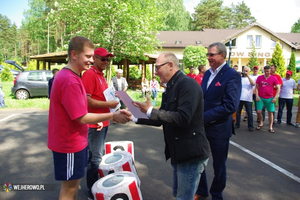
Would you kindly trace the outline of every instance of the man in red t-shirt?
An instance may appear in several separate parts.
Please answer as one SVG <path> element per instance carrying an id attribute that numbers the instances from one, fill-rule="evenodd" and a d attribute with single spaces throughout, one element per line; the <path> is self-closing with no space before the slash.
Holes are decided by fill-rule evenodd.
<path id="1" fill-rule="evenodd" d="M 125 110 L 112 113 L 96 114 L 87 112 L 87 102 L 86 93 L 80 77 L 81 71 L 89 69 L 90 63 L 93 63 L 94 45 L 88 38 L 77 36 L 71 39 L 69 43 L 68 53 L 69 60 L 67 66 L 62 69 L 56 76 L 51 91 L 49 112 L 48 129 L 48 148 L 52 151 L 53 155 L 55 179 L 62 182 L 60 192 L 59 199 L 76 199 L 81 178 L 85 175 L 85 168 L 87 164 L 87 142 L 88 126 L 85 124 L 95 124 L 103 121 L 112 119 L 121 123 L 125 123 L 131 120 L 131 113 Z"/>
<path id="2" fill-rule="evenodd" d="M 194 68 L 195 67 L 191 66 L 189 68 L 190 71 L 187 75 L 187 76 L 192 78 L 195 79 L 196 78 L 196 74 L 194 74 Z"/>
<path id="3" fill-rule="evenodd" d="M 278 74 L 276 74 L 276 69 L 277 69 L 276 65 L 271 65 L 270 68 L 270 74 L 275 77 L 276 77 L 276 80 L 277 78 L 279 84 L 279 88 L 281 88 L 282 83 L 283 84 L 281 76 Z M 275 110 L 273 113 L 273 120 L 274 118 L 273 122 L 273 126 L 274 125 L 278 124 L 275 122 Z M 277 91 L 276 87 L 274 87 L 273 90 L 273 95 L 275 96 Z"/>
<path id="4" fill-rule="evenodd" d="M 115 108 L 119 102 L 115 100 L 107 101 L 106 100 L 103 92 L 108 88 L 105 77 L 103 72 L 107 67 L 109 63 L 110 59 L 113 55 L 107 52 L 106 48 L 97 48 L 94 52 L 94 65 L 88 70 L 84 73 L 82 77 L 82 81 L 86 91 L 88 107 L 88 112 L 93 113 L 110 113 L 110 108 Z M 89 162 L 87 168 L 86 176 L 88 192 L 88 198 L 94 199 L 91 190 L 93 185 L 98 179 L 98 167 L 100 163 L 105 152 L 105 147 L 104 149 L 106 135 L 108 130 L 109 120 L 102 122 L 102 126 L 100 128 L 98 124 L 89 124 L 88 138 L 89 156 Z"/>
<path id="5" fill-rule="evenodd" d="M 201 86 L 204 74 L 206 71 L 206 66 L 204 65 L 199 65 L 198 68 L 199 74 L 197 75 L 196 76 L 195 80 L 197 81 L 200 86 Z"/>

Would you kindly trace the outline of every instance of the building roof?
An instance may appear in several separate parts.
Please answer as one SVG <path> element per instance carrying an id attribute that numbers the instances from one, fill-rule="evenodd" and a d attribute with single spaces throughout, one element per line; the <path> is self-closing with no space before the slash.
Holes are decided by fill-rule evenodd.
<path id="1" fill-rule="evenodd" d="M 163 48 L 184 48 L 190 45 L 197 45 L 201 44 L 202 46 L 207 47 L 211 44 L 215 42 L 219 42 L 226 43 L 231 39 L 236 38 L 237 36 L 254 27 L 258 27 L 262 29 L 270 34 L 274 37 L 284 42 L 292 48 L 300 49 L 300 33 L 276 33 L 256 22 L 249 25 L 243 29 L 203 29 L 203 31 L 162 31 L 156 36 L 161 42 Z"/>

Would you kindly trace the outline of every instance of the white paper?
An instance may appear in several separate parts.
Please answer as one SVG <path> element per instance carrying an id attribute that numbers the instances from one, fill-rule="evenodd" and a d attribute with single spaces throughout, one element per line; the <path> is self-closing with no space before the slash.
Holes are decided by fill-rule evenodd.
<path id="1" fill-rule="evenodd" d="M 134 117 L 139 118 L 143 118 L 148 119 L 147 115 L 146 114 L 141 112 L 139 108 L 135 107 L 132 103 L 133 101 L 128 95 L 125 91 L 116 91 L 116 93 L 123 102 L 128 108 L 130 112 L 131 112 Z"/>
<path id="2" fill-rule="evenodd" d="M 106 101 L 108 101 L 115 100 L 119 102 L 119 103 L 116 108 L 110 108 L 110 112 L 114 112 L 118 110 L 120 108 L 121 104 L 120 105 L 120 100 L 119 98 L 115 96 L 115 90 L 113 86 L 111 86 L 107 88 L 103 93 L 106 99 Z"/>

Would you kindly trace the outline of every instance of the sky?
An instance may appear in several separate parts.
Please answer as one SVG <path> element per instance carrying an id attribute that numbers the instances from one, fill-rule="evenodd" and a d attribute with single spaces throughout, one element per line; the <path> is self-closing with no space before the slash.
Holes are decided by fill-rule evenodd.
<path id="1" fill-rule="evenodd" d="M 287 33 L 291 31 L 291 28 L 294 23 L 297 22 L 300 17 L 300 0 L 286 0 L 282 1 L 276 0 L 244 0 L 245 4 L 249 7 L 252 15 L 256 18 L 257 22 L 274 32 L 279 33 Z M 0 0 L 0 14 L 5 15 L 11 20 L 11 23 L 15 23 L 19 28 L 21 26 L 21 22 L 23 18 L 23 12 L 28 9 L 29 9 L 27 0 Z M 184 0 L 184 5 L 189 12 L 192 13 L 194 12 L 194 8 L 200 3 L 200 0 Z M 230 6 L 232 3 L 236 6 L 238 2 L 243 2 L 240 0 L 223 0 L 223 6 Z"/>

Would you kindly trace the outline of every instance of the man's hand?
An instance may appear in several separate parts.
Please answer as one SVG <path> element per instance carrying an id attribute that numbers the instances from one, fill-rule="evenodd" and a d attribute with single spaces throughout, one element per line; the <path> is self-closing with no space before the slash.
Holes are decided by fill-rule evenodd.
<path id="1" fill-rule="evenodd" d="M 113 121 L 124 124 L 130 121 L 132 121 L 131 115 L 132 116 L 131 112 L 126 110 L 119 110 L 121 111 L 114 112 L 113 115 Z"/>
<path id="2" fill-rule="evenodd" d="M 98 122 L 100 123 L 97 123 L 97 131 L 101 131 L 103 127 L 103 123 L 102 122 Z"/>
<path id="3" fill-rule="evenodd" d="M 277 99 L 276 95 L 272 100 L 271 102 L 274 103 L 276 103 Z"/>
<path id="4" fill-rule="evenodd" d="M 256 102 L 259 102 L 260 100 L 259 96 L 257 94 L 256 96 Z"/>
<path id="5" fill-rule="evenodd" d="M 111 108 L 116 108 L 119 102 L 116 100 L 111 100 L 107 102 L 108 104 L 108 106 L 106 107 Z"/>
<path id="6" fill-rule="evenodd" d="M 151 96 L 147 95 L 147 101 L 145 102 L 137 102 L 135 101 L 131 103 L 136 107 L 140 108 L 141 112 L 145 113 L 146 114 L 148 109 L 152 106 L 151 99 L 150 101 L 150 97 Z"/>

